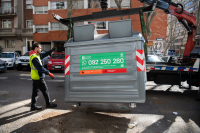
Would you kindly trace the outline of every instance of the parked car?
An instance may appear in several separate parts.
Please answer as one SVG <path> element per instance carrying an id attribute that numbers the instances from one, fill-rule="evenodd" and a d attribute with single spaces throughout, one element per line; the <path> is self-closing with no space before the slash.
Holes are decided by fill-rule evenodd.
<path id="1" fill-rule="evenodd" d="M 158 56 L 156 55 L 148 55 L 148 58 L 147 62 L 166 62 Z"/>
<path id="2" fill-rule="evenodd" d="M 4 61 L 6 61 L 6 65 L 7 67 L 11 67 L 15 69 L 15 61 L 20 57 L 19 53 L 15 52 L 2 52 L 0 55 L 0 59 Z"/>
<path id="3" fill-rule="evenodd" d="M 47 69 L 50 70 L 64 70 L 65 55 L 65 53 L 53 53 L 50 58 L 47 65 Z"/>
<path id="4" fill-rule="evenodd" d="M 174 56 L 163 56 L 162 58 L 165 62 L 172 63 L 177 63 L 179 58 L 180 57 Z"/>
<path id="5" fill-rule="evenodd" d="M 6 62 L 2 60 L 0 60 L 0 71 L 6 71 L 7 69 Z"/>
<path id="6" fill-rule="evenodd" d="M 16 69 L 19 70 L 23 70 L 23 68 L 30 68 L 29 58 L 30 56 L 29 55 L 30 51 L 27 52 L 22 56 L 19 58 L 18 57 L 18 61 L 17 59 L 15 63 L 16 65 Z M 48 54 L 48 56 L 42 59 L 42 63 L 44 67 L 47 67 L 47 64 L 49 60 L 50 56 Z"/>
<path id="7" fill-rule="evenodd" d="M 15 62 L 16 68 L 18 70 L 23 70 L 23 68 L 30 68 L 29 57 L 29 55 L 30 51 L 27 52 L 22 56 L 18 58 Z"/>
<path id="8" fill-rule="evenodd" d="M 46 55 L 46 57 L 42 59 L 42 63 L 45 68 L 47 68 L 47 65 L 50 58 L 49 54 L 47 57 Z"/>
<path id="9" fill-rule="evenodd" d="M 170 58 L 170 56 L 165 56 L 161 57 L 165 62 L 168 62 Z"/>

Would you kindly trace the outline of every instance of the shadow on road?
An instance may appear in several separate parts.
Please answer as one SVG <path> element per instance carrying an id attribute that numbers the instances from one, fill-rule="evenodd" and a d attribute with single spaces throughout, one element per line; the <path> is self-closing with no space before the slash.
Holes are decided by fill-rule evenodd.
<path id="1" fill-rule="evenodd" d="M 35 122 L 30 123 L 12 132 L 61 132 L 76 133 L 80 133 L 101 132 L 105 132 L 114 133 L 119 132 L 123 133 L 127 131 L 127 125 L 130 121 L 129 119 L 111 116 L 103 114 L 99 114 L 99 113 L 88 110 L 84 110 L 76 109 L 71 112 L 56 116 L 54 117 L 50 117 L 54 114 L 56 114 L 56 112 L 46 113 L 48 114 L 43 115 L 44 120 L 42 120 Z"/>

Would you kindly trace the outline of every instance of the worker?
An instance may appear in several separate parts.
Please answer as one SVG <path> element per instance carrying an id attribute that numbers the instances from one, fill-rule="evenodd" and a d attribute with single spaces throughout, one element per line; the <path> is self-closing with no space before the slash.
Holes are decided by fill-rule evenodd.
<path id="1" fill-rule="evenodd" d="M 57 104 L 51 102 L 47 85 L 44 79 L 45 77 L 45 73 L 46 75 L 48 74 L 53 80 L 54 76 L 53 74 L 48 71 L 50 70 L 45 69 L 42 64 L 41 59 L 49 55 L 51 55 L 52 52 L 55 51 L 56 48 L 52 48 L 51 50 L 44 53 L 41 53 L 41 45 L 38 43 L 36 43 L 32 45 L 32 49 L 29 54 L 30 58 L 29 59 L 31 70 L 31 77 L 33 81 L 32 88 L 33 86 L 32 93 L 31 106 L 30 111 L 38 110 L 42 110 L 42 106 L 37 106 L 36 104 L 39 90 L 41 91 L 43 95 L 46 102 L 46 108 L 53 108 L 57 107 Z"/>

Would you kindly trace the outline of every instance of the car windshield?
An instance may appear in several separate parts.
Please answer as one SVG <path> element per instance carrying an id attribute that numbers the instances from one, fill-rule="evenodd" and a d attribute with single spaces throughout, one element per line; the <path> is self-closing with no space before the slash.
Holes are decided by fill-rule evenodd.
<path id="1" fill-rule="evenodd" d="M 160 57 L 153 55 L 152 56 L 148 56 L 148 60 L 146 61 L 155 62 L 163 62 L 165 61 L 160 58 Z"/>
<path id="2" fill-rule="evenodd" d="M 0 56 L 0 58 L 14 58 L 14 53 L 1 53 Z"/>
<path id="3" fill-rule="evenodd" d="M 65 59 L 65 55 L 63 54 L 53 54 L 51 58 L 52 59 Z"/>
<path id="4" fill-rule="evenodd" d="M 168 62 L 168 58 L 170 57 L 162 57 L 162 61 L 163 60 L 166 62 Z"/>
<path id="5" fill-rule="evenodd" d="M 31 52 L 27 52 L 22 56 L 29 56 L 29 53 Z"/>

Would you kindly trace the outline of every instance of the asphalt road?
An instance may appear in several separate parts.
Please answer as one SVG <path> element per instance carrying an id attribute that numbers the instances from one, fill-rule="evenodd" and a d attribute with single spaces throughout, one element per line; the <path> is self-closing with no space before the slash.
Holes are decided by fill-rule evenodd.
<path id="1" fill-rule="evenodd" d="M 42 133 L 200 133 L 200 102 L 195 100 L 198 92 L 196 87 L 192 87 L 192 90 L 180 89 L 176 86 L 164 85 L 157 85 L 152 82 L 146 82 L 146 102 L 139 104 L 134 108 L 130 108 L 128 104 L 116 103 L 84 103 L 79 107 L 72 106 L 73 104 L 64 102 L 64 76 L 63 72 L 53 72 L 55 75 L 55 79 L 51 79 L 48 75 L 45 79 L 49 89 L 51 99 L 56 101 L 54 102 L 58 104 L 58 107 L 54 109 L 45 109 L 45 102 L 40 91 L 37 104 L 44 107 L 43 111 L 34 111 L 30 112 L 30 107 L 32 88 L 32 81 L 30 77 L 30 70 L 18 71 L 10 69 L 5 72 L 0 72 L 0 133 L 33 133 L 37 132 Z M 187 84 L 183 83 L 183 86 L 187 87 Z"/>

